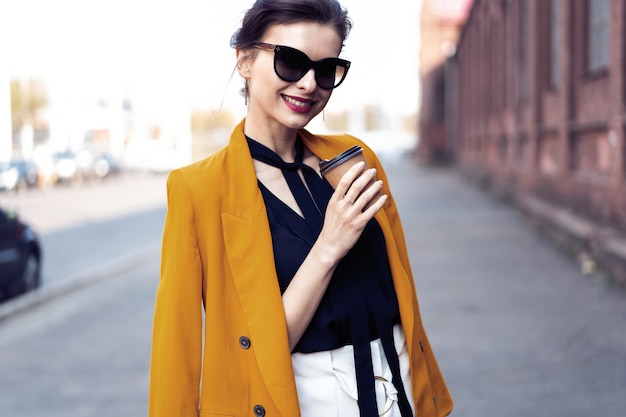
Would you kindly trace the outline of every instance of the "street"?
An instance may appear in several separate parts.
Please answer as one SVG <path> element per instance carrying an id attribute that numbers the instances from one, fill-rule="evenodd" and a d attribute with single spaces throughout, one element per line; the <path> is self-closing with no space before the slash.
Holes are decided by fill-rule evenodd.
<path id="1" fill-rule="evenodd" d="M 549 417 L 623 417 L 626 400 L 626 292 L 613 286 L 600 275 L 583 275 L 575 259 L 544 240 L 514 208 L 481 192 L 452 169 L 418 167 L 405 158 L 390 158 L 384 162 L 404 226 L 424 324 L 456 404 L 452 416 Z M 165 177 L 124 178 L 117 187 L 110 184 L 63 190 L 64 198 L 31 196 L 15 198 L 14 203 L 33 223 L 39 218 L 46 263 L 44 286 L 80 275 L 92 274 L 106 265 L 114 274 L 0 320 L 0 417 L 46 417 L 137 416 L 146 414 L 151 325 L 155 291 L 158 280 L 159 246 L 165 207 Z M 126 268 L 115 268 L 115 260 L 125 259 Z"/>
<path id="2" fill-rule="evenodd" d="M 124 256 L 144 251 L 160 243 L 166 203 L 165 176 L 160 174 L 131 173 L 109 178 L 97 184 L 76 187 L 60 185 L 45 191 L 32 190 L 15 196 L 0 195 L 0 205 L 17 210 L 18 214 L 31 224 L 39 234 L 44 248 L 43 284 L 48 285 L 66 280 Z"/>

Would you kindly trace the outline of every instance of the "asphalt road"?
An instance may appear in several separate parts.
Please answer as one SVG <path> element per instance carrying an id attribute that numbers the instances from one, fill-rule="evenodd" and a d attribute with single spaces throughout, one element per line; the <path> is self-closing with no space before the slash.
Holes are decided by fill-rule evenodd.
<path id="1" fill-rule="evenodd" d="M 79 186 L 58 186 L 45 191 L 31 190 L 19 195 L 11 196 L 0 194 L 0 204 L 14 210 L 34 227 L 40 236 L 44 255 L 42 281 L 44 286 L 56 283 L 89 273 L 93 269 L 114 263 L 123 258 L 132 257 L 160 244 L 166 202 L 165 175 L 157 174 L 130 173 L 109 178 L 99 183 Z"/>
<path id="2" fill-rule="evenodd" d="M 0 417 L 69 417 L 142 416 L 147 414 L 147 395 L 152 309 L 158 277 L 158 252 L 154 252 L 152 260 L 136 268 L 35 307 L 0 323 Z"/>
<path id="3" fill-rule="evenodd" d="M 465 182 L 461 176 L 452 170 L 418 168 L 404 160 L 385 161 L 391 185 L 404 222 L 424 323 L 455 401 L 454 416 L 549 417 L 623 417 L 626 406 L 626 294 L 599 275 L 583 275 L 574 259 L 545 241 L 514 208 L 491 198 Z M 148 232 L 144 254 L 91 284 L 0 321 L 0 417 L 53 416 L 136 416 L 145 414 L 152 310 L 158 275 L 158 246 Z M 122 222 L 125 229 L 137 225 L 140 229 L 161 232 L 162 188 L 155 183 L 153 202 L 128 213 L 105 213 L 96 221 L 83 221 L 83 226 L 101 228 L 136 215 L 135 221 Z M 120 232 L 107 235 L 115 248 L 127 236 Z M 100 260 L 113 266 L 114 255 Z M 54 233 L 63 233 L 75 226 L 55 229 Z M 110 201 L 101 189 L 103 201 Z"/>

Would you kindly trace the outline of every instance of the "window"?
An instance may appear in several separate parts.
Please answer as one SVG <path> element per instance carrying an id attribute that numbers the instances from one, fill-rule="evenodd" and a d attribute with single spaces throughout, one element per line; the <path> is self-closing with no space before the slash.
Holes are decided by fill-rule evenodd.
<path id="1" fill-rule="evenodd" d="M 550 7 L 550 86 L 555 89 L 559 87 L 560 81 L 560 62 L 561 38 L 560 34 L 561 26 L 560 18 L 561 14 L 560 6 L 561 2 L 560 0 L 551 0 Z"/>
<path id="2" fill-rule="evenodd" d="M 588 42 L 587 58 L 588 71 L 593 72 L 607 68 L 609 63 L 609 33 L 610 11 L 610 0 L 588 0 L 588 35 L 587 33 Z"/>

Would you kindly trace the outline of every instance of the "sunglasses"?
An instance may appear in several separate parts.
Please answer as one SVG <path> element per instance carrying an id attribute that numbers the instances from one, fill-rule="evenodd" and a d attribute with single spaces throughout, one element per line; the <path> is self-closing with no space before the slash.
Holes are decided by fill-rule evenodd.
<path id="1" fill-rule="evenodd" d="M 261 49 L 274 51 L 274 69 L 276 74 L 282 81 L 293 82 L 300 80 L 310 69 L 314 69 L 316 83 L 321 89 L 330 90 L 336 88 L 344 81 L 351 63 L 346 60 L 334 57 L 325 58 L 317 61 L 313 61 L 303 52 L 297 49 L 286 46 L 272 44 L 261 42 L 257 42 L 252 45 Z"/>

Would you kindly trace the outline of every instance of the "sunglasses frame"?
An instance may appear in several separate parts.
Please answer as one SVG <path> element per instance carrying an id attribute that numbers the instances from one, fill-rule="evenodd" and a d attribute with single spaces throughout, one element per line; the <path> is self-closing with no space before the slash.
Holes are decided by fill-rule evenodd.
<path id="1" fill-rule="evenodd" d="M 295 82 L 303 78 L 307 74 L 310 69 L 313 69 L 315 74 L 315 81 L 320 88 L 327 90 L 331 90 L 338 87 L 345 79 L 351 64 L 350 61 L 336 57 L 323 58 L 323 59 L 316 61 L 311 60 L 305 53 L 295 48 L 283 45 L 272 44 L 264 42 L 256 42 L 251 45 L 257 48 L 274 52 L 274 73 L 282 80 L 288 82 Z M 281 50 L 290 51 L 297 54 L 301 54 L 307 64 L 306 69 L 298 78 L 292 79 L 286 78 L 279 73 L 277 69 L 277 63 Z M 345 70 L 340 80 L 331 87 L 325 87 L 321 85 L 318 79 L 318 70 L 322 64 L 328 62 L 329 60 L 335 63 L 335 67 L 339 66 L 344 68 Z"/>

